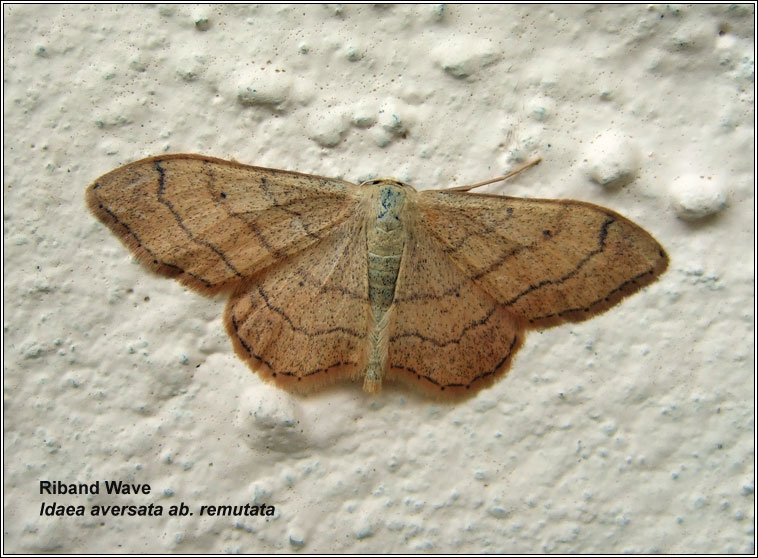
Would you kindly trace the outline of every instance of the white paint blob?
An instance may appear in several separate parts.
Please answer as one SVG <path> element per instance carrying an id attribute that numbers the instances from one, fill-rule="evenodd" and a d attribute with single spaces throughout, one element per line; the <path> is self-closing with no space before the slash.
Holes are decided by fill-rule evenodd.
<path id="1" fill-rule="evenodd" d="M 636 178 L 639 167 L 639 151 L 635 144 L 624 134 L 616 130 L 607 130 L 596 136 L 591 142 L 585 153 L 585 173 L 592 181 L 606 188 L 615 188 L 627 185 Z"/>
<path id="2" fill-rule="evenodd" d="M 699 220 L 722 211 L 727 206 L 727 192 L 722 182 L 716 177 L 691 173 L 675 178 L 670 188 L 670 192 L 673 206 L 679 218 L 688 221 Z"/>

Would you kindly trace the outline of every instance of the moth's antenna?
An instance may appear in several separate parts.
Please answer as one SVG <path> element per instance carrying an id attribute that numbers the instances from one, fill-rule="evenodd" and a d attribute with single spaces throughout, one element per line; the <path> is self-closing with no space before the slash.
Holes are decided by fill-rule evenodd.
<path id="1" fill-rule="evenodd" d="M 532 160 L 503 176 L 475 184 L 471 185 L 454 187 L 445 189 L 444 191 L 451 191 L 466 192 L 472 189 L 489 184 L 505 180 L 522 172 L 531 167 L 536 165 L 541 162 L 541 158 L 539 157 Z"/>

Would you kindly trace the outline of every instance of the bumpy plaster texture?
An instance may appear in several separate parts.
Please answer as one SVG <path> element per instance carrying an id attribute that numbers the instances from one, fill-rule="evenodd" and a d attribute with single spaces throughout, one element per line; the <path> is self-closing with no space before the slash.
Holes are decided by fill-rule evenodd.
<path id="1" fill-rule="evenodd" d="M 754 548 L 753 279 L 754 20 L 752 6 L 46 6 L 5 6 L 4 277 L 4 551 L 17 552 L 752 552 Z M 545 161 L 511 183 L 488 186 L 488 191 L 520 196 L 580 199 L 610 207 L 645 227 L 667 248 L 672 263 L 661 280 L 596 319 L 531 335 L 506 378 L 469 400 L 451 406 L 391 387 L 375 398 L 350 385 L 302 398 L 265 384 L 236 357 L 221 324 L 223 301 L 199 297 L 178 284 L 146 273 L 84 206 L 84 189 L 95 177 L 127 161 L 168 152 L 190 152 L 357 181 L 390 175 L 422 189 L 474 183 L 497 175 L 532 155 Z M 40 481 L 100 484 L 98 495 L 40 494 Z M 271 516 L 200 515 L 201 506 L 274 506 Z M 105 480 L 151 485 L 150 494 L 106 494 Z M 83 517 L 41 516 L 43 505 L 83 506 Z M 163 516 L 114 516 L 112 506 L 152 506 Z M 194 515 L 169 516 L 183 502 Z M 92 516 L 96 506 L 108 506 L 108 516 Z"/>

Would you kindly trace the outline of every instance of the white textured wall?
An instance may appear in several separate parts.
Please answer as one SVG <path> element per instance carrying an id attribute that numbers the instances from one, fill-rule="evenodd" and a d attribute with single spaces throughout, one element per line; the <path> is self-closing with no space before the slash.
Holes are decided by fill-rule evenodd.
<path id="1" fill-rule="evenodd" d="M 4 550 L 10 552 L 754 552 L 753 247 L 754 50 L 753 6 L 484 6 L 4 6 L 4 191 Z M 424 189 L 482 181 L 508 170 L 518 158 L 540 154 L 545 162 L 511 183 L 488 188 L 513 195 L 581 199 L 616 209 L 649 230 L 668 250 L 672 264 L 661 280 L 594 320 L 529 334 L 507 377 L 469 401 L 446 406 L 394 388 L 370 398 L 355 384 L 303 399 L 263 383 L 236 357 L 221 322 L 224 300 L 207 299 L 141 269 L 118 240 L 86 211 L 83 191 L 94 178 L 126 162 L 165 152 L 191 152 L 357 181 L 376 175 L 393 176 Z M 42 501 L 90 506 L 118 504 L 239 504 L 262 501 L 276 506 L 275 518 L 51 518 L 38 516 Z M 150 496 L 40 496 L 40 479 L 76 482 L 123 480 L 151 484 Z M 633 170 L 637 179 L 621 189 L 605 190 L 589 178 L 612 175 L 617 168 Z"/>

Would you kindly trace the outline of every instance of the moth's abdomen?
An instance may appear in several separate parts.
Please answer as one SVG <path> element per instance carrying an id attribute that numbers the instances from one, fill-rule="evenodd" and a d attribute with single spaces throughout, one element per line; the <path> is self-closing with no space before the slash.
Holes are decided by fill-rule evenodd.
<path id="1" fill-rule="evenodd" d="M 383 256 L 369 251 L 368 258 L 369 286 L 369 296 L 372 307 L 374 313 L 384 313 L 390 306 L 394 297 L 394 291 L 401 260 L 401 255 L 395 255 Z"/>
<path id="2" fill-rule="evenodd" d="M 403 187 L 386 183 L 377 185 L 378 190 L 372 198 L 373 205 L 367 229 L 368 272 L 369 296 L 373 317 L 374 327 L 370 336 L 371 346 L 364 384 L 365 391 L 376 392 L 380 390 L 387 357 L 387 326 L 389 316 L 387 312 L 392 303 L 406 237 L 406 231 L 402 216 L 406 197 Z"/>

